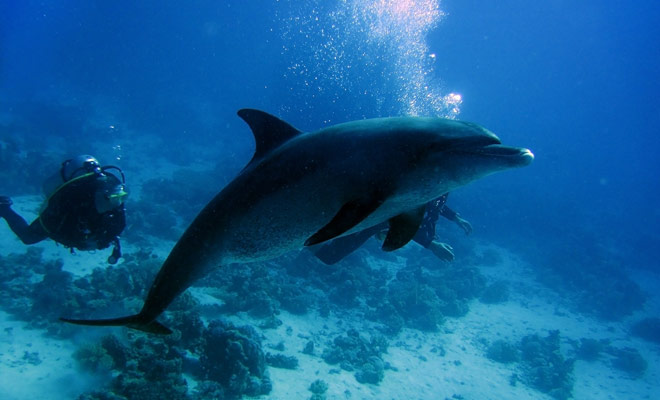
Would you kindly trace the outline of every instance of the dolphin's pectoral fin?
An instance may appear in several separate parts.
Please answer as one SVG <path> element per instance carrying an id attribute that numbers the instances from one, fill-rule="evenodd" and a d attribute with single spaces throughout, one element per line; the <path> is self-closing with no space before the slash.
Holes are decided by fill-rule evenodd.
<path id="1" fill-rule="evenodd" d="M 272 150 L 278 147 L 285 142 L 302 133 L 296 128 L 274 116 L 262 111 L 254 109 L 240 109 L 237 114 L 250 126 L 255 138 L 256 146 L 255 154 L 250 162 L 261 159 Z"/>
<path id="2" fill-rule="evenodd" d="M 421 225 L 425 211 L 426 206 L 423 206 L 411 211 L 397 215 L 389 220 L 389 230 L 382 246 L 383 251 L 392 251 L 401 248 L 411 240 L 412 240 Z"/>
<path id="3" fill-rule="evenodd" d="M 362 199 L 349 202 L 343 205 L 339 211 L 328 224 L 323 227 L 304 242 L 304 246 L 309 246 L 317 244 L 334 238 L 346 232 L 361 222 L 381 205 L 384 201 L 384 196 L 373 196 L 367 199 Z"/>

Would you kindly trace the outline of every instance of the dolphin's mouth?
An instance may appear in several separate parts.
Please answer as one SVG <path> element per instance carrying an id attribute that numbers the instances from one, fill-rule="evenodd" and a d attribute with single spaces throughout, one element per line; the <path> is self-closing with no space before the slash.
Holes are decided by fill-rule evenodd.
<path id="1" fill-rule="evenodd" d="M 488 158 L 494 160 L 499 160 L 499 162 L 512 167 L 520 167 L 528 165 L 534 160 L 534 155 L 529 149 L 502 145 L 500 141 L 495 137 L 481 137 L 476 139 L 472 138 L 468 141 L 464 141 L 451 150 L 454 152 L 468 154 L 484 158 Z"/>
<path id="2" fill-rule="evenodd" d="M 499 144 L 491 144 L 471 150 L 476 154 L 484 156 L 509 159 L 510 161 L 522 166 L 530 164 L 534 160 L 534 155 L 529 149 L 517 147 L 506 146 Z"/>

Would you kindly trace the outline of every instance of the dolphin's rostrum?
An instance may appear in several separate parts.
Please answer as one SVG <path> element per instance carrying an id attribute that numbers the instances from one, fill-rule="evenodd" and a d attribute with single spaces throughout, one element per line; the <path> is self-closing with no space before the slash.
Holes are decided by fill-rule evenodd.
<path id="1" fill-rule="evenodd" d="M 259 110 L 243 109 L 237 113 L 253 130 L 257 149 L 250 163 L 201 211 L 176 244 L 160 269 L 139 314 L 115 319 L 85 320 L 61 319 L 74 324 L 102 326 L 125 326 L 153 333 L 166 334 L 172 331 L 155 320 L 178 295 L 213 268 L 233 263 L 265 260 L 308 245 L 312 245 L 388 221 L 390 228 L 382 247 L 389 252 L 405 245 L 415 234 L 421 222 L 425 204 L 443 194 L 477 179 L 501 170 L 528 165 L 534 158 L 528 149 L 503 146 L 494 134 L 477 124 L 440 118 L 400 117 L 361 120 L 336 125 L 311 133 L 303 133 L 282 120 Z"/>

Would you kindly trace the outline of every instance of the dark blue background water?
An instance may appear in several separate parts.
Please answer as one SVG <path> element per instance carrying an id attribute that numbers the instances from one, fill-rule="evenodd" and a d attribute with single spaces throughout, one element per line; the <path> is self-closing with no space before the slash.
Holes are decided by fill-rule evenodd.
<path id="1" fill-rule="evenodd" d="M 461 118 L 476 120 L 496 128 L 505 139 L 524 143 L 534 149 L 539 158 L 533 167 L 515 176 L 523 180 L 519 190 L 532 192 L 519 195 L 526 200 L 515 206 L 540 227 L 551 224 L 558 234 L 572 229 L 574 225 L 595 225 L 590 228 L 606 234 L 622 233 L 629 238 L 645 233 L 658 238 L 658 173 L 660 166 L 656 152 L 660 141 L 657 131 L 660 120 L 658 93 L 660 86 L 660 29 L 657 24 L 660 6 L 653 2 L 641 2 L 629 5 L 617 1 L 551 2 L 503 1 L 489 7 L 478 1 L 444 2 L 450 15 L 430 40 L 447 63 L 438 71 L 446 80 L 462 90 L 467 100 Z M 514 176 L 500 176 L 493 179 L 510 180 Z"/>
<path id="2" fill-rule="evenodd" d="M 476 121 L 495 131 L 505 143 L 530 147 L 538 157 L 531 167 L 495 175 L 454 193 L 451 203 L 473 221 L 478 235 L 504 243 L 512 242 L 521 249 L 572 245 L 571 251 L 579 251 L 586 240 L 618 245 L 634 264 L 656 269 L 660 221 L 658 178 L 660 59 L 660 6 L 655 1 L 620 2 L 611 0 L 531 2 L 522 0 L 487 2 L 472 0 L 446 0 L 440 7 L 449 14 L 428 36 L 429 51 L 438 55 L 433 72 L 447 90 L 463 94 L 461 119 Z M 374 57 L 368 69 L 356 64 L 349 79 L 373 93 L 362 96 L 334 80 L 317 81 L 322 90 L 310 88 L 287 68 L 298 61 L 313 69 L 310 49 L 321 46 L 315 35 L 305 42 L 301 35 L 284 36 L 281 32 L 301 27 L 288 18 L 316 10 L 321 20 L 311 27 L 326 25 L 325 15 L 335 7 L 334 2 L 237 1 L 143 2 L 139 1 L 90 2 L 84 1 L 3 1 L 0 5 L 0 105 L 11 113 L 31 109 L 33 118 L 42 118 L 47 131 L 14 134 L 48 135 L 77 136 L 47 105 L 78 99 L 101 99 L 105 107 L 121 109 L 122 121 L 133 129 L 153 131 L 177 144 L 183 138 L 212 146 L 228 136 L 219 152 L 239 152 L 247 162 L 252 144 L 247 128 L 233 115 L 241 107 L 260 108 L 274 113 L 305 130 L 315 130 L 324 124 L 394 113 L 398 105 L 385 79 L 391 66 L 378 56 L 378 46 L 347 58 Z M 77 110 L 91 113 L 86 100 L 79 100 Z M 349 41 L 345 50 L 365 50 Z"/>

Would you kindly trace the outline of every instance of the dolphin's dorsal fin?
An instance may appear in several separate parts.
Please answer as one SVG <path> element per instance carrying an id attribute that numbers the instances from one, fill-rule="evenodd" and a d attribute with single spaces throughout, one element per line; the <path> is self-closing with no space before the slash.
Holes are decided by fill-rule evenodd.
<path id="1" fill-rule="evenodd" d="M 412 240 L 419 228 L 422 222 L 426 207 L 425 205 L 413 210 L 398 215 L 389 219 L 389 230 L 382 246 L 383 251 L 392 251 L 401 248 L 411 240 Z"/>
<path id="2" fill-rule="evenodd" d="M 352 201 L 345 203 L 339 211 L 328 224 L 324 226 L 318 231 L 305 241 L 304 246 L 314 245 L 332 239 L 341 235 L 360 223 L 384 202 L 385 197 L 378 194 L 369 197 Z"/>
<path id="3" fill-rule="evenodd" d="M 255 138 L 256 146 L 255 154 L 250 162 L 260 159 L 272 150 L 278 147 L 285 142 L 302 133 L 298 129 L 274 116 L 262 111 L 254 109 L 240 109 L 237 113 L 250 127 Z"/>

